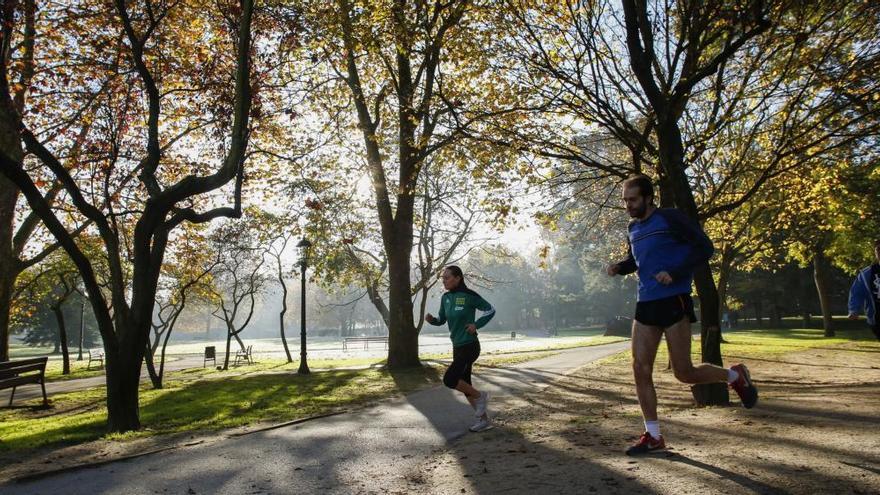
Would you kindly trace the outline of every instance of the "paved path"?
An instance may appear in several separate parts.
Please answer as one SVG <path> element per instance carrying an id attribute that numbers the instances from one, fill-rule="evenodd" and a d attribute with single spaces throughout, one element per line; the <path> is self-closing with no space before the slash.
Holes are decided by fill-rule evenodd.
<path id="1" fill-rule="evenodd" d="M 388 483 L 419 464 L 436 449 L 465 434 L 473 419 L 473 412 L 459 394 L 438 386 L 352 413 L 328 417 L 296 425 L 242 436 L 211 444 L 185 447 L 157 454 L 56 475 L 32 482 L 0 486 L 0 492 L 7 494 L 107 494 L 116 493 L 137 494 L 160 493 L 180 494 L 349 493 L 383 492 Z M 496 395 L 530 393 L 547 382 L 594 360 L 625 350 L 630 343 L 621 342 L 607 345 L 571 349 L 543 359 L 527 362 L 510 368 L 488 369 L 475 376 L 475 385 Z"/>

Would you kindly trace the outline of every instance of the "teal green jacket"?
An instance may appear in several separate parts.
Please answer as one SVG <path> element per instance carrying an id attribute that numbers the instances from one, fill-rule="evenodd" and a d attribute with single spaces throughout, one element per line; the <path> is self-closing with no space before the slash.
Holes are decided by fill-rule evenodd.
<path id="1" fill-rule="evenodd" d="M 429 323 L 436 326 L 440 326 L 448 322 L 453 347 L 458 347 L 478 341 L 476 334 L 469 334 L 464 327 L 473 322 L 477 329 L 482 328 L 491 320 L 495 313 L 495 309 L 486 301 L 474 291 L 464 288 L 444 293 L 441 299 L 439 314 Z M 476 310 L 483 312 L 479 319 L 475 319 Z"/>

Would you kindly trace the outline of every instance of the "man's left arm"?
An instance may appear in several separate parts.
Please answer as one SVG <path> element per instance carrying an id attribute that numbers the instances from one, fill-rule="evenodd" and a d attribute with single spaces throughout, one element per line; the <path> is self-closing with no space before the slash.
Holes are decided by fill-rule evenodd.
<path id="1" fill-rule="evenodd" d="M 666 271 L 675 281 L 685 278 L 691 274 L 697 266 L 709 261 L 715 251 L 711 241 L 698 223 L 692 220 L 679 210 L 670 209 L 668 210 L 660 210 L 677 237 L 689 244 L 692 250 L 691 256 L 687 257 L 681 265 L 669 267 Z"/>

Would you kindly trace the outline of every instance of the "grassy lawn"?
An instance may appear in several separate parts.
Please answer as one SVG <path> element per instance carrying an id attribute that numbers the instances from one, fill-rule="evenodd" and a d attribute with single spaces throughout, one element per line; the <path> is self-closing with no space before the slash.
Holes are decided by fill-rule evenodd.
<path id="1" fill-rule="evenodd" d="M 102 367 L 94 362 L 92 363 L 91 370 L 87 370 L 88 358 L 88 350 L 84 350 L 84 360 L 77 361 L 78 352 L 74 347 L 70 351 L 70 373 L 67 375 L 62 375 L 62 370 L 63 366 L 61 358 L 61 354 L 52 354 L 52 347 L 35 347 L 13 343 L 10 347 L 10 359 L 15 360 L 46 356 L 49 357 L 46 369 L 46 377 L 47 381 L 52 381 L 76 379 L 103 375 L 104 371 Z"/>
<path id="2" fill-rule="evenodd" d="M 22 359 L 34 357 L 51 356 L 52 347 L 37 347 L 25 345 L 17 343 L 10 343 L 9 354 L 11 359 Z M 77 356 L 77 352 L 75 349 L 71 354 L 71 356 Z M 87 357 L 87 350 L 84 350 L 84 353 Z"/>
<path id="3" fill-rule="evenodd" d="M 215 376 L 201 376 L 191 373 L 172 374 L 162 390 L 155 390 L 143 385 L 140 397 L 142 430 L 126 434 L 125 439 L 187 431 L 216 430 L 263 422 L 279 422 L 333 411 L 379 399 L 398 393 L 406 393 L 438 381 L 438 373 L 432 366 L 419 369 L 391 374 L 384 369 L 334 370 L 301 376 L 294 373 L 226 374 L 215 372 Z M 0 451 L 27 449 L 50 445 L 77 443 L 104 437 L 106 416 L 104 387 L 52 396 L 52 409 L 24 408 L 0 409 Z M 39 404 L 36 399 L 30 405 Z"/>
<path id="4" fill-rule="evenodd" d="M 63 363 L 59 360 L 51 360 L 47 363 L 46 372 L 46 377 L 47 381 L 58 381 L 85 378 L 104 375 L 104 368 L 99 364 L 92 362 L 91 369 L 87 369 L 88 359 L 81 361 L 76 361 L 72 359 L 70 363 L 70 373 L 66 375 L 62 375 Z"/>
<path id="5" fill-rule="evenodd" d="M 482 357 L 473 365 L 477 368 L 490 368 L 497 367 L 525 362 L 553 356 L 560 353 L 551 351 L 549 352 L 533 352 L 529 353 L 523 352 L 513 354 L 509 353 L 505 354 L 491 354 L 485 357 Z"/>
<path id="6" fill-rule="evenodd" d="M 880 344 L 871 332 L 863 325 L 858 328 L 838 331 L 835 337 L 827 338 L 823 336 L 823 330 L 819 329 L 788 328 L 782 329 L 747 329 L 728 330 L 724 332 L 724 338 L 728 343 L 721 343 L 721 352 L 726 366 L 743 359 L 776 359 L 785 354 L 810 349 L 825 348 L 832 349 L 844 346 L 849 347 L 872 349 L 880 349 Z M 699 336 L 695 336 L 691 350 L 692 358 L 695 363 L 699 363 L 701 354 Z M 665 342 L 661 342 L 656 361 L 661 363 L 669 359 Z M 631 360 L 630 354 L 626 352 L 606 359 L 612 360 Z"/>

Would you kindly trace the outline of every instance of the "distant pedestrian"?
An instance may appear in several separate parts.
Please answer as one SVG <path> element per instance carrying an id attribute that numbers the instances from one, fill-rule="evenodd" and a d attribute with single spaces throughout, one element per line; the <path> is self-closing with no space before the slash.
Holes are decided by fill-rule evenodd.
<path id="1" fill-rule="evenodd" d="M 850 319 L 857 319 L 860 313 L 865 312 L 868 324 L 879 341 L 880 339 L 880 318 L 876 312 L 880 306 L 880 238 L 874 242 L 874 251 L 876 263 L 866 267 L 859 272 L 850 289 L 848 306 Z"/>
<path id="2" fill-rule="evenodd" d="M 480 344 L 476 331 L 488 323 L 495 314 L 494 308 L 477 293 L 467 287 L 462 270 L 458 266 L 450 265 L 442 273 L 443 286 L 446 290 L 441 299 L 439 314 L 437 318 L 429 313 L 424 318 L 431 325 L 439 326 L 448 322 L 453 348 L 453 361 L 445 373 L 443 381 L 446 386 L 463 393 L 475 411 L 477 421 L 469 429 L 474 432 L 482 431 L 492 427 L 487 410 L 489 397 L 487 392 L 481 392 L 472 386 L 472 368 L 480 353 Z M 483 313 L 479 319 L 475 318 L 477 309 Z"/>

